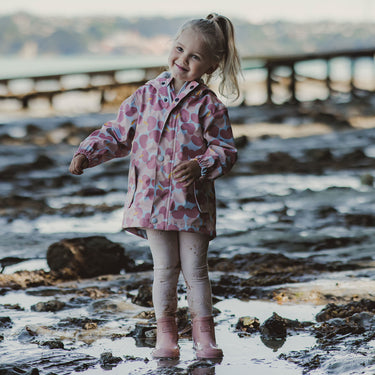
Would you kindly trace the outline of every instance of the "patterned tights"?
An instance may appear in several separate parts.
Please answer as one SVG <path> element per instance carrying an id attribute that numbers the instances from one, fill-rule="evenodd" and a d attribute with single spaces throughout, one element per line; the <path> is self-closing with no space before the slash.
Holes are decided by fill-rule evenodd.
<path id="1" fill-rule="evenodd" d="M 177 285 L 180 272 L 181 270 L 183 275 L 187 289 L 187 298 L 191 316 L 211 316 L 212 310 L 211 287 L 208 274 L 207 257 L 208 244 L 209 244 L 208 236 L 197 233 L 151 230 L 147 229 L 147 234 L 154 264 L 153 301 L 155 311 L 156 319 L 175 314 L 177 309 Z"/>

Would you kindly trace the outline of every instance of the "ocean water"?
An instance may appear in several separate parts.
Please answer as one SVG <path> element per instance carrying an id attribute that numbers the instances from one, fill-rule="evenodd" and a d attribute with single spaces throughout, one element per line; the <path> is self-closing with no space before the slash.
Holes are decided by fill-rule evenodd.
<path id="1" fill-rule="evenodd" d="M 0 78 L 19 77 L 25 77 L 37 75 L 43 75 L 65 73 L 71 73 L 100 70 L 121 69 L 125 69 L 141 67 L 156 66 L 165 64 L 167 60 L 167 56 L 97 56 L 84 55 L 80 56 L 54 56 L 46 57 L 24 58 L 13 56 L 0 57 Z"/>

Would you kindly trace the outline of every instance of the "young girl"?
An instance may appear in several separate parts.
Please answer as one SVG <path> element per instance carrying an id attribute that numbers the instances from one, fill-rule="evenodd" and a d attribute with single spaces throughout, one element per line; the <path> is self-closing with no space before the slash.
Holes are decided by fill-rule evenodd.
<path id="1" fill-rule="evenodd" d="M 175 37 L 168 59 L 169 71 L 148 82 L 122 103 L 116 120 L 105 123 L 101 129 L 94 132 L 81 143 L 70 165 L 70 172 L 77 175 L 82 174 L 85 168 L 93 167 L 111 159 L 131 154 L 123 227 L 128 231 L 148 239 L 154 263 L 153 300 L 157 322 L 157 342 L 153 354 L 154 358 L 179 358 L 178 335 L 176 321 L 177 299 L 177 283 L 181 270 L 187 287 L 187 296 L 192 322 L 192 335 L 197 358 L 222 358 L 223 352 L 216 345 L 212 313 L 211 288 L 208 275 L 207 254 L 209 241 L 215 237 L 216 210 L 215 203 L 214 180 L 230 170 L 238 157 L 226 108 L 203 82 L 202 77 L 209 79 L 216 70 L 221 78 L 219 89 L 221 94 L 239 94 L 237 75 L 241 67 L 234 40 L 234 30 L 231 22 L 228 18 L 211 13 L 206 19 L 195 19 L 184 24 Z"/>

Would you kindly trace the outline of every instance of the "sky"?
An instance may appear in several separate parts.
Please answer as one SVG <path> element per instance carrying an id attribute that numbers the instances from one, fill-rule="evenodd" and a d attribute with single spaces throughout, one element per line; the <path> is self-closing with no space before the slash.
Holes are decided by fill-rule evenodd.
<path id="1" fill-rule="evenodd" d="M 0 15 L 13 13 L 19 11 L 25 11 L 40 15 L 80 16 L 105 15 L 132 16 L 130 17 L 159 15 L 172 16 L 204 16 L 213 11 L 223 14 L 229 17 L 237 17 L 257 23 L 273 20 L 288 20 L 300 22 L 323 20 L 360 22 L 365 21 L 375 22 L 375 0 L 182 0 L 61 0 L 0 0 Z"/>

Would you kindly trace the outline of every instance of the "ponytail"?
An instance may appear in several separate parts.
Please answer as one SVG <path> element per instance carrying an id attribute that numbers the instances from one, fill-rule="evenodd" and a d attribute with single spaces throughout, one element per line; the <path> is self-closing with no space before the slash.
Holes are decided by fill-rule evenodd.
<path id="1" fill-rule="evenodd" d="M 240 93 L 239 85 L 237 77 L 241 70 L 240 60 L 235 43 L 234 27 L 232 23 L 227 17 L 219 15 L 215 13 L 211 13 L 204 19 L 198 19 L 189 21 L 182 26 L 177 36 L 178 36 L 185 30 L 190 27 L 199 31 L 204 39 L 210 55 L 213 60 L 214 64 L 218 66 L 216 70 L 218 76 L 220 80 L 219 87 L 219 93 L 225 97 L 237 99 Z M 206 78 L 206 84 L 211 80 L 211 74 Z"/>
<path id="2" fill-rule="evenodd" d="M 218 71 L 220 79 L 219 90 L 220 94 L 228 97 L 233 96 L 237 99 L 240 93 L 238 79 L 237 77 L 240 72 L 241 68 L 240 60 L 235 43 L 234 27 L 231 21 L 227 17 L 219 15 L 215 13 L 211 13 L 205 18 L 210 21 L 211 21 L 222 35 L 223 46 L 220 50 L 224 51 L 219 58 L 219 64 Z"/>

